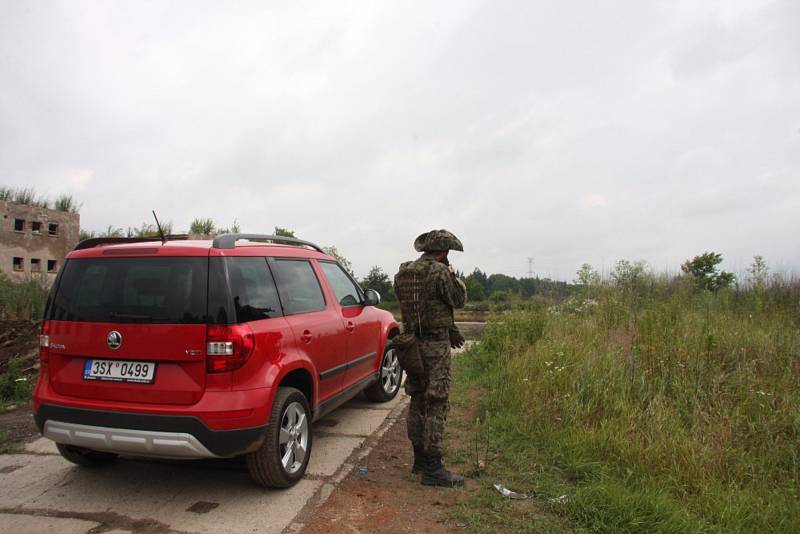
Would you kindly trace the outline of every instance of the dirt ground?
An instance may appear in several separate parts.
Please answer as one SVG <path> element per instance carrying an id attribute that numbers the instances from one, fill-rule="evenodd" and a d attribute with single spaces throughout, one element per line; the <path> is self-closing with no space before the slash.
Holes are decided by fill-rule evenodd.
<path id="1" fill-rule="evenodd" d="M 3 443 L 7 446 L 15 447 L 33 440 L 39 437 L 39 433 L 32 416 L 32 409 L 30 403 L 26 403 L 21 405 L 17 405 L 12 408 L 0 413 L 0 431 L 4 436 Z"/>
<path id="2" fill-rule="evenodd" d="M 26 321 L 0 321 L 0 374 L 5 373 L 9 361 L 13 358 L 23 358 L 26 367 L 34 365 L 38 356 L 38 337 L 40 325 L 38 322 Z"/>
<path id="3" fill-rule="evenodd" d="M 0 321 L 0 375 L 5 374 L 9 369 L 9 361 L 17 360 L 22 375 L 32 386 L 35 382 L 38 374 L 38 336 L 40 326 L 38 322 L 26 321 Z M 30 402 L 6 405 L 0 412 L 0 446 L 7 447 L 14 447 L 38 437 L 38 433 L 32 417 Z"/>
<path id="4" fill-rule="evenodd" d="M 435 534 L 465 532 L 466 525 L 454 523 L 449 517 L 450 510 L 461 501 L 478 491 L 478 486 L 474 481 L 467 479 L 465 488 L 457 489 L 427 487 L 419 484 L 419 476 L 410 474 L 413 456 L 406 434 L 407 407 L 402 416 L 383 436 L 363 463 L 367 468 L 367 473 L 362 479 L 357 468 L 350 473 L 333 492 L 323 506 L 314 511 L 313 517 L 301 532 L 308 534 L 324 532 L 328 534 L 353 533 L 426 533 Z"/>

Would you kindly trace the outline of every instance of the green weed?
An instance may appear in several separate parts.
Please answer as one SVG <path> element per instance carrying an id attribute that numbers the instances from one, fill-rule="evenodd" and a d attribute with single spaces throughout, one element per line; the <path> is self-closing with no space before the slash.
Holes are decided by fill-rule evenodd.
<path id="1" fill-rule="evenodd" d="M 37 320 L 42 317 L 47 299 L 48 290 L 44 281 L 34 278 L 16 282 L 0 272 L 0 320 L 17 319 L 33 319 Z"/>
<path id="2" fill-rule="evenodd" d="M 483 341 L 455 360 L 455 388 L 481 388 L 479 413 L 490 416 L 479 424 L 489 426 L 496 446 L 482 483 L 491 494 L 491 482 L 500 481 L 512 489 L 536 495 L 545 508 L 570 520 L 578 528 L 599 532 L 800 532 L 800 390 L 796 384 L 800 364 L 800 284 L 779 282 L 747 291 L 731 289 L 701 293 L 685 281 L 639 275 L 635 279 L 595 286 L 591 297 L 550 306 L 536 302 L 529 310 L 510 313 L 487 325 Z M 463 517 L 479 515 L 496 528 L 525 532 L 491 510 L 481 512 L 481 496 L 458 512 Z"/>
<path id="3" fill-rule="evenodd" d="M 9 361 L 7 365 L 4 373 L 0 374 L 0 406 L 22 402 L 26 402 L 30 399 L 32 390 L 32 385 L 29 378 L 23 374 L 23 367 L 22 360 L 18 358 Z"/>
<path id="4" fill-rule="evenodd" d="M 9 440 L 8 433 L 4 431 L 0 431 L 0 454 L 13 454 L 18 452 L 18 447 L 13 443 Z"/>

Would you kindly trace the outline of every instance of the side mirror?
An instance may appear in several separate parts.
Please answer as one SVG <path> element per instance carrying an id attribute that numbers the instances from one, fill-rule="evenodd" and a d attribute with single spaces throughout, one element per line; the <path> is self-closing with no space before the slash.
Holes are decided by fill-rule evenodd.
<path id="1" fill-rule="evenodd" d="M 377 306 L 379 303 L 381 298 L 379 293 L 372 289 L 367 289 L 365 292 L 365 300 L 364 302 L 366 306 Z"/>

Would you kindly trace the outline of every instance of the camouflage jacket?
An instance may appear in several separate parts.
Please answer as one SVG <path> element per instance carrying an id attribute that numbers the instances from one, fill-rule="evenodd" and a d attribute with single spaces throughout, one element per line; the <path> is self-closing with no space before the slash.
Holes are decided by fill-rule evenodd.
<path id="1" fill-rule="evenodd" d="M 448 266 L 435 260 L 431 254 L 426 253 L 416 260 L 403 263 L 394 278 L 394 288 L 400 302 L 405 332 L 414 332 L 421 335 L 433 329 L 446 328 L 454 324 L 453 309 L 463 307 L 466 300 L 466 289 L 464 283 L 451 272 Z"/>

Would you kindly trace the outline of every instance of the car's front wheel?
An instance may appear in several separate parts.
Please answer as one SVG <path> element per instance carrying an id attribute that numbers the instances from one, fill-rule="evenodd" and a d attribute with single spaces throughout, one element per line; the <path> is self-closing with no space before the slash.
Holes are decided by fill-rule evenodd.
<path id="1" fill-rule="evenodd" d="M 101 452 L 65 444 L 57 443 L 57 448 L 60 454 L 67 460 L 75 464 L 85 467 L 98 467 L 112 462 L 117 456 L 117 454 Z"/>
<path id="2" fill-rule="evenodd" d="M 276 394 L 272 409 L 266 437 L 260 448 L 246 456 L 246 460 L 249 472 L 254 481 L 263 486 L 277 488 L 286 488 L 295 484 L 303 477 L 310 458 L 312 442 L 311 423 L 311 413 L 307 399 L 299 390 L 289 387 L 281 387 Z"/>
<path id="3" fill-rule="evenodd" d="M 375 402 L 387 402 L 393 399 L 398 394 L 402 380 L 403 372 L 397 356 L 397 349 L 393 346 L 391 342 L 387 342 L 379 371 L 379 380 L 365 390 L 366 397 Z"/>

